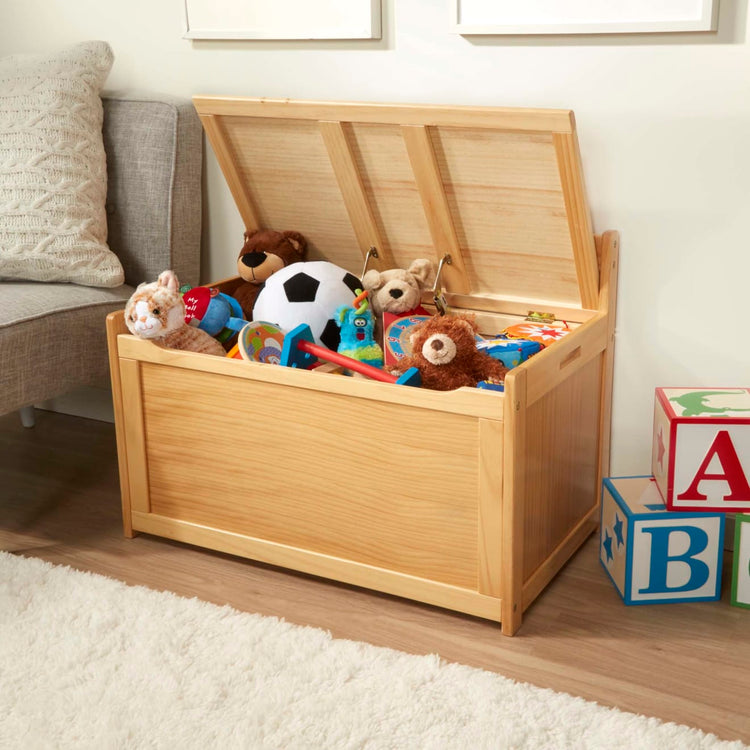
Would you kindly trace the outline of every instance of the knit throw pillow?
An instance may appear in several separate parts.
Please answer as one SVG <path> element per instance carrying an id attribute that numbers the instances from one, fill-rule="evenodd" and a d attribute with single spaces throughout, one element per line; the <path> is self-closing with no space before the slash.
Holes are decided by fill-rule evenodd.
<path id="1" fill-rule="evenodd" d="M 90 286 L 113 287 L 123 283 L 124 275 L 120 261 L 107 245 L 107 228 L 105 206 L 107 183 L 105 155 L 102 136 L 103 113 L 100 92 L 113 64 L 113 54 L 107 42 L 93 41 L 79 44 L 52 55 L 22 55 L 0 58 L 0 279 L 19 279 L 49 282 L 70 282 Z"/>

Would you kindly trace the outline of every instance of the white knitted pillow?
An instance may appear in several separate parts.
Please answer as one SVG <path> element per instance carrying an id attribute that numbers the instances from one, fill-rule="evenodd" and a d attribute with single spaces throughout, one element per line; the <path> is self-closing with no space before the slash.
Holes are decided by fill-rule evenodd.
<path id="1" fill-rule="evenodd" d="M 103 113 L 100 92 L 113 64 L 113 54 L 107 42 L 94 41 L 79 44 L 52 55 L 22 55 L 0 58 L 0 278 L 55 282 L 71 282 L 91 286 L 114 287 L 123 283 L 124 275 L 120 261 L 108 247 L 105 205 L 107 184 L 106 161 L 102 137 Z"/>

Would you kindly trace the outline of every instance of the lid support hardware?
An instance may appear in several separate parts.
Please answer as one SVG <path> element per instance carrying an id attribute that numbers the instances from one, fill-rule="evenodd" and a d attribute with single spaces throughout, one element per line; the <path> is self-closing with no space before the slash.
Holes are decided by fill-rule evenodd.
<path id="1" fill-rule="evenodd" d="M 462 250 L 455 226 L 454 213 L 458 216 L 458 207 L 452 207 L 446 191 L 449 187 L 454 188 L 446 167 L 441 167 L 433 139 L 436 130 L 433 126 L 423 125 L 403 125 L 401 129 L 402 136 L 412 170 L 413 176 L 420 198 L 435 254 L 438 258 L 440 253 L 449 253 L 451 258 L 451 268 L 446 270 L 446 276 L 452 293 L 466 295 L 471 294 L 471 288 L 468 278 Z"/>
<path id="2" fill-rule="evenodd" d="M 379 255 L 377 250 L 375 246 L 370 246 L 366 254 L 361 274 L 360 279 L 362 279 L 367 271 L 369 262 L 371 258 L 379 259 Z"/>
<path id="3" fill-rule="evenodd" d="M 439 315 L 445 315 L 447 311 L 447 304 L 440 281 L 442 272 L 444 265 L 452 265 L 452 259 L 450 254 L 444 254 L 440 260 L 436 273 L 435 281 L 432 292 L 433 294 L 433 300 Z"/>

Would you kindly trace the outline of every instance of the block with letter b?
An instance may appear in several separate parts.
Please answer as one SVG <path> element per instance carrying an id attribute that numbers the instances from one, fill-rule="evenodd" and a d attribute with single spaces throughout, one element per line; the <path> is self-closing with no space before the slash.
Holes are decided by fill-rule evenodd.
<path id="1" fill-rule="evenodd" d="M 602 494 L 600 534 L 600 560 L 626 604 L 640 604 L 685 601 L 712 601 L 720 598 L 723 554 L 724 514 L 717 512 L 669 512 L 652 477 L 604 478 Z"/>
<path id="2" fill-rule="evenodd" d="M 688 388 L 656 388 L 652 459 L 652 471 L 668 510 L 679 511 L 750 512 L 750 389 L 741 388 L 708 389 Z"/>

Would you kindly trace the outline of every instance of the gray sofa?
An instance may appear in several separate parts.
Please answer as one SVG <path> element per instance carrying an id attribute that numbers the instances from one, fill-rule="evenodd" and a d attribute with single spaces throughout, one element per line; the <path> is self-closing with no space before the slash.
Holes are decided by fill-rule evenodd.
<path id="1" fill-rule="evenodd" d="M 125 270 L 125 285 L 112 289 L 79 286 L 74 284 L 0 281 L 0 414 L 20 409 L 24 424 L 33 424 L 33 404 L 61 395 L 78 386 L 106 384 L 109 373 L 104 319 L 109 312 L 121 308 L 139 282 L 154 280 L 163 269 L 174 269 L 182 283 L 198 284 L 200 268 L 202 137 L 201 124 L 190 101 L 140 96 L 105 96 L 103 136 L 107 155 L 108 187 L 107 199 L 108 245 L 119 257 Z"/>

